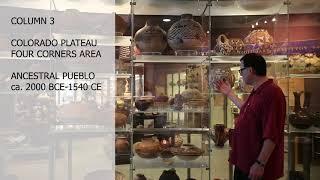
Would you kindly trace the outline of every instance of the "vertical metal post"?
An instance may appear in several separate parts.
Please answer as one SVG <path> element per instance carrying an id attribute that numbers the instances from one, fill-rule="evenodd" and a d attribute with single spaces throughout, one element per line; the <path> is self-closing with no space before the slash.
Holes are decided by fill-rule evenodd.
<path id="1" fill-rule="evenodd" d="M 189 168 L 187 168 L 187 177 L 188 179 L 191 178 L 191 169 Z M 191 143 L 191 135 L 189 134 L 187 134 L 187 142 L 190 143 Z"/>

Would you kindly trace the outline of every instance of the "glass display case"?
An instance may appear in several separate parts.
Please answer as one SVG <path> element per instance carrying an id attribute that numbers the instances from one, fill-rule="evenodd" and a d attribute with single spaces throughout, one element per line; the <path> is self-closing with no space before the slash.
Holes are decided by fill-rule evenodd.
<path id="1" fill-rule="evenodd" d="M 244 99 L 249 96 L 252 88 L 244 84 L 239 73 L 240 58 L 247 53 L 253 52 L 262 54 L 267 61 L 268 67 L 267 75 L 271 78 L 282 88 L 288 103 L 290 99 L 289 83 L 293 75 L 289 75 L 290 68 L 292 68 L 288 54 L 295 54 L 300 52 L 300 45 L 290 41 L 289 34 L 290 28 L 288 6 L 295 4 L 285 1 L 272 1 L 268 2 L 258 1 L 168 1 L 137 0 L 129 2 L 131 11 L 131 34 L 132 92 L 132 98 L 131 123 L 132 131 L 130 177 L 137 178 L 137 174 L 153 179 L 157 179 L 170 168 L 175 168 L 175 173 L 183 179 L 189 178 L 204 179 L 218 178 L 223 179 L 232 179 L 232 166 L 227 163 L 230 148 L 227 142 L 228 138 L 228 130 L 233 128 L 234 120 L 240 112 L 223 94 L 216 91 L 212 85 L 213 81 L 220 79 L 229 80 L 237 94 Z M 184 143 L 193 144 L 202 150 L 203 154 L 195 160 L 187 160 L 179 157 L 179 151 L 174 148 L 161 148 L 170 138 L 182 138 Z M 154 144 L 159 144 L 160 148 L 154 147 L 151 153 L 153 157 L 148 157 L 150 152 L 141 152 L 142 147 L 148 147 Z M 170 158 L 163 158 L 163 153 L 170 153 L 174 156 Z M 286 122 L 286 133 L 291 133 L 288 122 Z M 149 167 L 150 171 L 142 171 Z M 284 166 L 288 165 L 286 159 Z M 181 137 L 176 137 L 177 133 Z M 153 154 L 158 151 L 158 155 Z"/>
<path id="2" fill-rule="evenodd" d="M 289 99 L 288 120 L 289 124 L 288 145 L 288 158 L 289 162 L 288 167 L 288 174 L 290 179 L 295 179 L 299 178 L 306 179 L 317 179 L 320 177 L 319 170 L 319 143 L 318 138 L 320 130 L 318 125 L 319 119 L 319 76 L 320 71 L 319 67 L 320 63 L 319 53 L 319 32 L 316 17 L 319 17 L 319 12 L 310 11 L 313 7 L 294 0 L 289 7 L 288 10 L 290 17 L 288 25 L 290 30 L 288 34 L 289 43 L 288 46 L 289 72 L 289 82 L 288 87 Z M 299 3 L 304 9 L 308 9 L 306 14 L 300 11 Z M 299 50 L 293 47 L 295 43 Z"/>

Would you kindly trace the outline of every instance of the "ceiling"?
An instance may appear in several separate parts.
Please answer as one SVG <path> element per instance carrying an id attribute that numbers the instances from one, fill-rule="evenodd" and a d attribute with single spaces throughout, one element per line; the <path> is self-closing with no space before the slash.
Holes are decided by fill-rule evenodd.
<path id="1" fill-rule="evenodd" d="M 320 13 L 320 0 L 290 0 L 289 9 L 283 2 L 287 0 L 212 0 L 212 5 L 210 9 L 210 15 L 217 16 L 248 15 L 259 15 L 276 14 L 297 13 Z M 114 11 L 119 14 L 130 14 L 130 0 L 17 0 L 13 1 L 9 0 L 1 0 L 0 6 L 9 6 L 26 8 L 43 9 L 49 10 L 52 9 L 63 11 L 67 9 L 76 9 L 82 12 L 109 13 Z M 144 15 L 180 15 L 186 13 L 190 13 L 194 15 L 200 15 L 204 12 L 207 2 L 206 0 L 135 0 L 136 4 L 134 11 L 135 14 Z M 209 15 L 209 8 L 206 8 L 205 14 Z"/>

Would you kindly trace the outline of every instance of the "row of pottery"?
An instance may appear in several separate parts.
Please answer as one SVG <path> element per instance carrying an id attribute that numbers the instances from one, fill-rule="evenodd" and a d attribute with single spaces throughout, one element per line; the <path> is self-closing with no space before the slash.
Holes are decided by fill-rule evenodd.
<path id="1" fill-rule="evenodd" d="M 137 48 L 143 53 L 159 53 L 161 54 L 166 47 L 168 43 L 171 48 L 176 51 L 195 50 L 200 48 L 204 42 L 205 38 L 205 34 L 203 30 L 201 25 L 197 22 L 193 20 L 192 14 L 181 14 L 181 19 L 173 24 L 167 33 L 155 23 L 149 20 L 146 23 L 144 27 L 137 31 L 134 38 Z"/>
<path id="2" fill-rule="evenodd" d="M 319 58 L 316 54 L 310 53 L 306 53 L 308 54 L 298 54 L 289 56 L 289 72 L 292 73 L 314 73 L 316 74 L 320 72 L 320 56 Z"/>
<path id="3" fill-rule="evenodd" d="M 174 139 L 176 139 L 172 141 L 168 140 L 163 140 L 159 141 L 159 140 L 153 137 L 146 137 L 141 140 L 141 142 L 138 142 L 134 144 L 134 148 L 135 152 L 139 157 L 149 159 L 157 158 L 159 156 L 162 158 L 170 158 L 176 155 L 179 159 L 188 161 L 189 160 L 194 160 L 198 158 L 199 156 L 203 154 L 203 150 L 191 144 L 183 144 L 183 140 L 182 139 L 179 135 L 175 135 Z"/>

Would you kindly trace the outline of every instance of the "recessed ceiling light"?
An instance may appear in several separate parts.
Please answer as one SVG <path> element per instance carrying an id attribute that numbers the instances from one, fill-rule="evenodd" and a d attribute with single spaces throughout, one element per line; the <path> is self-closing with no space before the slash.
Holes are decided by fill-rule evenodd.
<path id="1" fill-rule="evenodd" d="M 267 21 L 265 19 L 264 23 L 267 24 Z"/>
<path id="2" fill-rule="evenodd" d="M 272 20 L 274 23 L 276 20 L 275 16 Z"/>
<path id="3" fill-rule="evenodd" d="M 163 19 L 164 22 L 170 22 L 172 20 L 170 19 Z"/>

